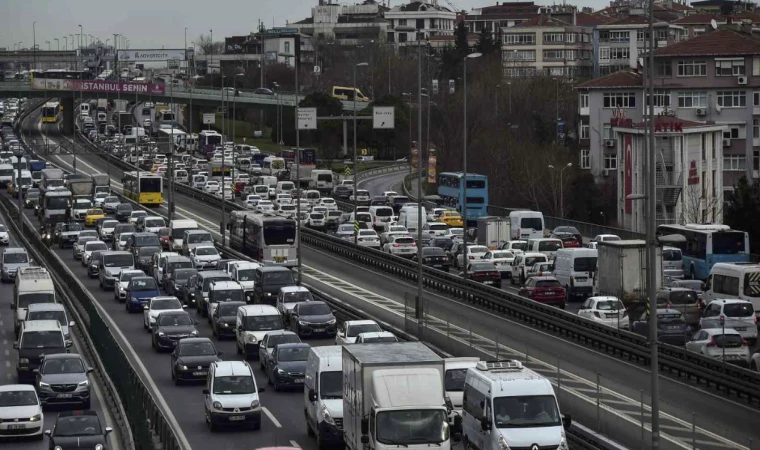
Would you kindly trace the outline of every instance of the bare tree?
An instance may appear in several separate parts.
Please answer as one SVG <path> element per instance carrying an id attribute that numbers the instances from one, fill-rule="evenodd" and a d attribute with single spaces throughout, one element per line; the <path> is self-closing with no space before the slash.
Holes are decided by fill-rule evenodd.
<path id="1" fill-rule="evenodd" d="M 220 41 L 213 42 L 210 35 L 201 34 L 196 40 L 196 44 L 200 50 L 200 53 L 208 55 L 209 54 L 219 54 L 223 52 L 224 48 L 224 42 Z"/>
<path id="2" fill-rule="evenodd" d="M 679 220 L 680 224 L 711 222 L 721 222 L 723 207 L 723 202 L 715 196 L 707 192 L 707 186 L 704 192 L 699 184 L 693 184 L 687 186 L 683 191 L 681 197 L 681 212 Z"/>

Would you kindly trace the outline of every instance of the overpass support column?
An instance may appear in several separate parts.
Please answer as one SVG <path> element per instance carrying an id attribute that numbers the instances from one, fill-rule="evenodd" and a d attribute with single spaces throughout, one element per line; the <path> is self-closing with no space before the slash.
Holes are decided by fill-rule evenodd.
<path id="1" fill-rule="evenodd" d="M 73 97 L 61 97 L 63 130 L 64 134 L 73 136 L 74 132 L 75 110 Z"/>
<path id="2" fill-rule="evenodd" d="M 345 158 L 348 154 L 348 121 L 344 119 L 343 122 L 343 157 Z"/>

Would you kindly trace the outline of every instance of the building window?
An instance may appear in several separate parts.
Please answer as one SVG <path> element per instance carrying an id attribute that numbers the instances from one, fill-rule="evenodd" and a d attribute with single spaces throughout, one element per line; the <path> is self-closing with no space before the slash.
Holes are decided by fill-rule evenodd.
<path id="1" fill-rule="evenodd" d="M 610 124 L 603 124 L 603 139 L 607 140 L 612 139 L 613 139 L 612 132 L 612 128 Z"/>
<path id="2" fill-rule="evenodd" d="M 615 154 L 604 154 L 604 169 L 607 170 L 616 170 L 617 168 L 617 158 Z"/>
<path id="3" fill-rule="evenodd" d="M 707 93 L 703 91 L 687 91 L 685 92 L 678 92 L 678 108 L 707 108 Z"/>
<path id="4" fill-rule="evenodd" d="M 715 59 L 715 76 L 732 76 L 745 75 L 745 63 L 744 59 L 739 59 L 721 60 Z"/>
<path id="5" fill-rule="evenodd" d="M 717 104 L 725 108 L 735 108 L 746 107 L 746 94 L 742 91 L 717 91 Z"/>
<path id="6" fill-rule="evenodd" d="M 395 41 L 395 33 L 393 32 L 388 32 L 387 35 L 387 41 L 390 43 L 394 43 Z"/>
<path id="7" fill-rule="evenodd" d="M 504 60 L 511 61 L 535 61 L 536 57 L 536 53 L 535 50 L 515 50 L 511 51 L 503 51 Z"/>
<path id="8" fill-rule="evenodd" d="M 543 55 L 543 59 L 546 60 L 561 60 L 565 58 L 565 55 L 563 50 L 544 50 Z"/>
<path id="9" fill-rule="evenodd" d="M 591 168 L 590 159 L 590 150 L 588 149 L 581 149 L 580 154 L 580 168 L 583 169 L 589 169 Z"/>
<path id="10" fill-rule="evenodd" d="M 567 43 L 576 43 L 578 34 L 574 33 L 567 33 L 565 38 Z"/>
<path id="11" fill-rule="evenodd" d="M 627 31 L 608 31 L 604 30 L 599 32 L 599 42 L 609 42 L 620 43 L 629 42 L 630 38 L 630 33 Z"/>
<path id="12" fill-rule="evenodd" d="M 604 93 L 603 104 L 603 108 L 614 108 L 618 107 L 625 108 L 636 108 L 635 92 L 614 92 L 612 93 Z"/>
<path id="13" fill-rule="evenodd" d="M 287 54 L 291 53 L 290 52 L 290 42 L 286 41 L 285 43 L 284 41 L 284 52 Z"/>
<path id="14" fill-rule="evenodd" d="M 561 43 L 565 41 L 565 34 L 563 33 L 546 33 L 543 35 L 544 39 L 544 43 Z"/>
<path id="15" fill-rule="evenodd" d="M 587 93 L 581 93 L 580 96 L 579 102 L 580 108 L 588 108 L 589 106 L 589 94 Z"/>
<path id="16" fill-rule="evenodd" d="M 407 19 L 398 19 L 398 25 L 401 26 L 407 26 Z"/>
<path id="17" fill-rule="evenodd" d="M 753 106 L 760 106 L 760 92 L 753 92 Z"/>
<path id="18" fill-rule="evenodd" d="M 609 60 L 610 58 L 610 48 L 608 47 L 600 47 L 599 50 L 599 60 Z"/>
<path id="19" fill-rule="evenodd" d="M 656 89 L 654 93 L 654 107 L 670 107 L 671 103 L 670 102 L 670 95 L 669 91 Z M 647 106 L 649 106 L 649 95 L 647 95 Z"/>
<path id="20" fill-rule="evenodd" d="M 726 155 L 723 159 L 723 169 L 726 171 L 746 171 L 746 155 Z"/>
<path id="21" fill-rule="evenodd" d="M 615 60 L 628 60 L 630 55 L 628 47 L 619 47 L 615 48 L 610 48 L 610 59 Z"/>
<path id="22" fill-rule="evenodd" d="M 585 123 L 581 123 L 580 128 L 580 139 L 589 139 L 590 131 L 590 125 Z"/>
<path id="23" fill-rule="evenodd" d="M 723 138 L 726 139 L 743 139 L 741 129 L 741 127 L 731 127 L 728 131 L 724 131 L 723 134 Z"/>
<path id="24" fill-rule="evenodd" d="M 523 33 L 519 34 L 507 34 L 503 36 L 503 40 L 505 45 L 535 45 L 536 41 L 535 33 Z"/>
<path id="25" fill-rule="evenodd" d="M 660 77 L 672 77 L 672 65 L 671 61 L 661 61 L 655 63 L 655 76 Z"/>
<path id="26" fill-rule="evenodd" d="M 404 32 L 400 33 L 399 32 L 399 37 L 398 41 L 399 43 L 403 43 L 407 42 L 408 33 Z"/>
<path id="27" fill-rule="evenodd" d="M 687 60 L 685 61 L 678 61 L 677 64 L 678 69 L 677 72 L 677 76 L 689 77 L 692 76 L 706 76 L 706 61 L 701 61 Z"/>
<path id="28" fill-rule="evenodd" d="M 414 27 L 418 30 L 421 30 L 425 28 L 425 20 L 423 19 L 416 19 L 416 27 Z"/>
<path id="29" fill-rule="evenodd" d="M 753 122 L 753 138 L 756 139 L 760 139 L 760 119 L 754 117 Z"/>
<path id="30" fill-rule="evenodd" d="M 756 170 L 760 170 L 760 150 L 753 150 L 753 170 L 758 171 Z"/>

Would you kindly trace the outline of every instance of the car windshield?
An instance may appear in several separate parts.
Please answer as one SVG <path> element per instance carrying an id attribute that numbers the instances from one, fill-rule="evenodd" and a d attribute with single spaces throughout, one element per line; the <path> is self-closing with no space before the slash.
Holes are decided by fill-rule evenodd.
<path id="1" fill-rule="evenodd" d="M 394 342 L 398 342 L 398 339 L 394 336 L 374 336 L 370 337 L 362 337 L 361 343 L 373 343 Z"/>
<path id="2" fill-rule="evenodd" d="M 139 256 L 144 258 L 151 257 L 152 255 L 161 251 L 161 247 L 148 246 L 146 247 L 141 247 L 139 250 Z"/>
<path id="3" fill-rule="evenodd" d="M 85 236 L 83 237 L 79 237 L 77 241 L 78 246 L 79 245 L 82 245 L 90 241 L 93 241 L 97 239 L 96 237 L 89 236 Z"/>
<path id="4" fill-rule="evenodd" d="M 681 287 L 698 291 L 704 291 L 704 282 L 700 280 L 678 280 L 673 283 L 673 287 Z"/>
<path id="5" fill-rule="evenodd" d="M 540 218 L 522 218 L 520 221 L 520 227 L 525 229 L 543 230 L 543 220 Z"/>
<path id="6" fill-rule="evenodd" d="M 305 347 L 293 347 L 279 348 L 277 357 L 279 361 L 306 361 L 311 347 L 303 346 Z"/>
<path id="7" fill-rule="evenodd" d="M 282 284 L 291 285 L 295 284 L 292 272 L 285 270 L 287 271 L 282 271 L 264 272 L 262 280 L 263 280 L 264 284 Z"/>
<path id="8" fill-rule="evenodd" d="M 210 256 L 219 255 L 218 251 L 213 247 L 200 247 L 195 249 L 195 254 L 198 256 Z"/>
<path id="9" fill-rule="evenodd" d="M 342 371 L 326 371 L 320 373 L 319 384 L 319 394 L 321 399 L 342 399 L 343 387 Z"/>
<path id="10" fill-rule="evenodd" d="M 181 303 L 176 299 L 156 299 L 151 302 L 150 307 L 151 310 L 160 310 L 177 309 L 181 309 L 182 307 Z"/>
<path id="11" fill-rule="evenodd" d="M 663 324 L 674 325 L 685 325 L 685 322 L 682 313 L 658 313 L 658 321 Z"/>
<path id="12" fill-rule="evenodd" d="M 355 337 L 362 333 L 369 332 L 380 332 L 383 330 L 377 324 L 373 323 L 371 324 L 357 324 L 349 326 L 346 333 L 347 337 Z"/>
<path id="13" fill-rule="evenodd" d="M 532 396 L 498 397 L 493 400 L 494 418 L 495 424 L 497 428 L 519 428 L 561 426 L 561 420 L 554 395 L 536 395 Z"/>
<path id="14" fill-rule="evenodd" d="M 597 262 L 597 257 L 578 257 L 574 259 L 573 267 L 574 271 L 581 272 L 588 272 L 596 270 Z"/>
<path id="15" fill-rule="evenodd" d="M 44 374 L 61 374 L 84 373 L 85 371 L 82 361 L 78 358 L 68 358 L 64 359 L 53 359 L 45 361 L 41 371 Z"/>
<path id="16" fill-rule="evenodd" d="M 422 255 L 425 256 L 444 256 L 444 253 L 445 254 L 443 249 L 438 247 L 430 247 L 422 249 Z"/>
<path id="17" fill-rule="evenodd" d="M 446 411 L 441 409 L 397 409 L 399 410 L 383 411 L 376 414 L 376 438 L 378 442 L 387 445 L 394 445 L 406 447 L 410 445 L 427 444 L 441 444 L 449 439 L 449 427 Z"/>
<path id="18" fill-rule="evenodd" d="M 297 335 L 293 334 L 280 334 L 271 336 L 270 335 L 267 345 L 268 348 L 273 348 L 280 344 L 293 343 L 300 343 L 301 341 Z"/>
<path id="19" fill-rule="evenodd" d="M 153 234 L 141 235 L 135 235 L 135 241 L 134 245 L 138 247 L 151 246 L 160 247 L 160 241 L 157 235 Z"/>
<path id="20" fill-rule="evenodd" d="M 553 241 L 540 241 L 538 247 L 538 251 L 555 251 L 563 247 L 561 241 L 555 241 L 551 240 Z"/>
<path id="21" fill-rule="evenodd" d="M 256 392 L 256 387 L 254 383 L 252 375 L 244 375 L 242 376 L 223 376 L 214 378 L 214 388 L 213 393 L 222 395 L 227 394 L 233 395 L 252 394 Z"/>
<path id="22" fill-rule="evenodd" d="M 125 213 L 133 211 L 132 210 L 132 206 L 128 204 L 119 204 L 116 209 L 119 212 Z"/>
<path id="23" fill-rule="evenodd" d="M 541 262 L 546 262 L 546 257 L 533 256 L 531 257 L 526 257 L 524 262 L 524 266 L 531 267 L 535 264 Z"/>
<path id="24" fill-rule="evenodd" d="M 662 255 L 663 261 L 681 261 L 682 259 L 682 254 L 680 250 L 671 250 L 667 249 L 669 250 L 664 250 L 662 251 Z"/>
<path id="25" fill-rule="evenodd" d="M 213 302 L 240 302 L 245 301 L 245 295 L 243 289 L 237 288 L 239 289 L 235 289 L 213 290 Z"/>
<path id="26" fill-rule="evenodd" d="M 25 390 L 23 391 L 10 391 L 0 392 L 0 407 L 28 406 L 33 405 L 39 405 L 39 401 L 34 390 Z"/>
<path id="27" fill-rule="evenodd" d="M 45 348 L 57 347 L 60 348 L 64 347 L 62 332 L 58 331 L 31 331 L 23 333 L 21 340 L 20 348 L 24 349 Z"/>
<path id="28" fill-rule="evenodd" d="M 75 415 L 71 416 L 59 417 L 56 423 L 54 431 L 54 436 L 93 436 L 102 434 L 100 423 L 97 415 Z"/>
<path id="29" fill-rule="evenodd" d="M 245 270 L 241 270 L 237 271 L 237 280 L 240 281 L 252 281 L 255 273 L 255 269 L 243 269 Z"/>
<path id="30" fill-rule="evenodd" d="M 155 280 L 152 278 L 142 278 L 140 279 L 135 279 L 131 280 L 130 285 L 130 290 L 134 292 L 147 291 L 158 291 Z"/>
<path id="31" fill-rule="evenodd" d="M 28 257 L 26 253 L 20 252 L 15 252 L 11 253 L 7 252 L 3 254 L 3 263 L 8 264 L 19 264 L 28 262 Z"/>
<path id="32" fill-rule="evenodd" d="M 310 292 L 306 291 L 301 291 L 297 292 L 290 292 L 284 293 L 283 299 L 284 303 L 294 303 L 312 301 L 313 298 Z"/>
<path id="33" fill-rule="evenodd" d="M 330 308 L 327 304 L 320 302 L 308 302 L 299 306 L 299 312 L 301 316 L 308 316 L 329 315 L 333 314 Z"/>
<path id="34" fill-rule="evenodd" d="M 714 342 L 717 348 L 732 348 L 741 347 L 744 342 L 742 337 L 738 334 L 718 334 L 714 336 Z"/>
<path id="35" fill-rule="evenodd" d="M 463 392 L 464 390 L 466 374 L 468 369 L 466 367 L 461 369 L 452 369 L 446 370 L 444 380 L 445 387 L 445 391 L 450 392 Z"/>
<path id="36" fill-rule="evenodd" d="M 101 227 L 103 229 L 112 229 L 119 224 L 119 222 L 115 220 L 109 220 L 102 222 Z"/>
<path id="37" fill-rule="evenodd" d="M 470 267 L 471 271 L 476 272 L 488 272 L 493 271 L 495 270 L 495 266 L 493 264 L 489 263 L 474 263 L 470 265 Z"/>
<path id="38" fill-rule="evenodd" d="M 697 303 L 697 295 L 695 291 L 685 291 L 675 290 L 670 292 L 667 298 L 670 304 L 675 305 L 693 305 Z"/>
<path id="39" fill-rule="evenodd" d="M 144 226 L 152 228 L 157 227 L 162 227 L 165 225 L 164 220 L 159 218 L 160 219 L 148 219 L 144 221 Z"/>
<path id="40" fill-rule="evenodd" d="M 625 308 L 619 300 L 602 300 L 596 302 L 595 309 L 600 310 L 607 311 L 620 310 Z"/>
<path id="41" fill-rule="evenodd" d="M 560 288 L 561 284 L 556 280 L 540 280 L 536 282 L 536 287 L 539 288 Z"/>
<path id="42" fill-rule="evenodd" d="M 189 343 L 181 343 L 179 350 L 179 356 L 209 356 L 216 355 L 216 350 L 211 342 L 193 342 Z"/>
<path id="43" fill-rule="evenodd" d="M 32 304 L 39 303 L 55 303 L 55 294 L 50 292 L 35 292 L 19 295 L 18 300 L 18 308 L 25 308 Z"/>
<path id="44" fill-rule="evenodd" d="M 754 313 L 754 309 L 752 303 L 746 302 L 748 303 L 728 303 L 723 306 L 723 313 L 728 317 L 751 317 Z"/>
<path id="45" fill-rule="evenodd" d="M 107 250 L 108 248 L 106 244 L 102 242 L 91 242 L 93 243 L 89 243 L 85 246 L 85 250 L 89 252 L 99 250 Z"/>
<path id="46" fill-rule="evenodd" d="M 105 267 L 130 267 L 134 265 L 134 261 L 131 254 L 118 254 L 116 255 L 105 255 L 103 259 L 103 263 Z"/>
<path id="47" fill-rule="evenodd" d="M 189 314 L 168 314 L 164 313 L 164 314 L 159 315 L 159 320 L 158 322 L 160 326 L 189 326 L 194 324 L 193 320 Z"/>
<path id="48" fill-rule="evenodd" d="M 189 235 L 188 240 L 188 244 L 207 242 L 213 242 L 213 241 L 210 234 L 206 233 L 202 234 L 193 234 Z"/>
<path id="49" fill-rule="evenodd" d="M 219 304 L 218 311 L 220 317 L 224 317 L 235 316 L 236 313 L 239 307 L 245 303 L 243 301 L 239 302 L 223 302 Z"/>
<path id="50" fill-rule="evenodd" d="M 171 237 L 174 239 L 183 239 L 185 231 L 189 230 L 193 230 L 197 228 L 174 228 L 172 229 L 171 230 Z"/>
<path id="51" fill-rule="evenodd" d="M 266 331 L 279 330 L 283 328 L 281 319 L 279 315 L 268 315 L 266 316 L 246 316 L 243 326 L 245 331 Z"/>
<path id="52" fill-rule="evenodd" d="M 578 235 L 580 234 L 576 228 L 567 226 L 561 226 L 563 227 L 558 227 L 553 231 L 556 233 L 565 233 L 569 234 Z"/>
<path id="53" fill-rule="evenodd" d="M 28 312 L 26 320 L 56 320 L 59 324 L 63 326 L 67 326 L 68 324 L 67 318 L 65 312 L 61 310 L 52 310 L 48 311 L 36 311 Z"/>
<path id="54" fill-rule="evenodd" d="M 109 196 L 104 199 L 104 203 L 111 204 L 115 203 L 119 203 L 119 198 L 114 196 Z"/>

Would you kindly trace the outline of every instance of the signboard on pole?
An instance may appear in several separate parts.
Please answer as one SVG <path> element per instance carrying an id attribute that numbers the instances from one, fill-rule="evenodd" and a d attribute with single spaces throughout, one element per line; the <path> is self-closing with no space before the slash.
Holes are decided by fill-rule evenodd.
<path id="1" fill-rule="evenodd" d="M 373 129 L 393 129 L 395 120 L 394 107 L 387 107 L 377 106 L 373 108 Z"/>
<path id="2" fill-rule="evenodd" d="M 437 158 L 435 149 L 431 148 L 428 151 L 429 156 L 428 157 L 428 163 L 427 176 L 428 174 L 427 180 L 428 184 L 433 184 L 437 183 L 437 174 L 436 172 Z"/>
<path id="3" fill-rule="evenodd" d="M 117 50 L 117 57 L 119 61 L 138 61 L 159 62 L 169 60 L 186 60 L 186 50 L 182 49 L 171 49 L 167 50 L 161 49 L 150 49 L 146 50 Z"/>
<path id="4" fill-rule="evenodd" d="M 204 125 L 214 125 L 215 123 L 215 114 L 213 113 L 203 113 L 202 119 Z"/>
<path id="5" fill-rule="evenodd" d="M 437 95 L 439 92 L 439 82 L 437 79 L 433 79 L 435 80 L 432 80 L 432 88 L 433 94 Z"/>
<path id="6" fill-rule="evenodd" d="M 65 91 L 76 91 L 105 93 L 140 94 L 163 95 L 165 92 L 165 85 L 158 83 L 127 82 L 96 80 L 46 79 L 35 78 L 31 80 L 31 89 L 36 90 Z"/>
<path id="7" fill-rule="evenodd" d="M 449 81 L 449 94 L 454 94 L 455 92 L 455 80 L 451 79 Z"/>
<path id="8" fill-rule="evenodd" d="M 411 153 L 412 157 L 412 168 L 411 166 L 412 173 L 418 173 L 419 165 L 419 151 L 416 140 L 415 142 L 414 140 L 412 143 Z"/>
<path id="9" fill-rule="evenodd" d="M 297 119 L 298 126 L 298 130 L 313 130 L 317 128 L 317 108 L 303 108 L 299 107 L 297 110 L 298 121 Z"/>

